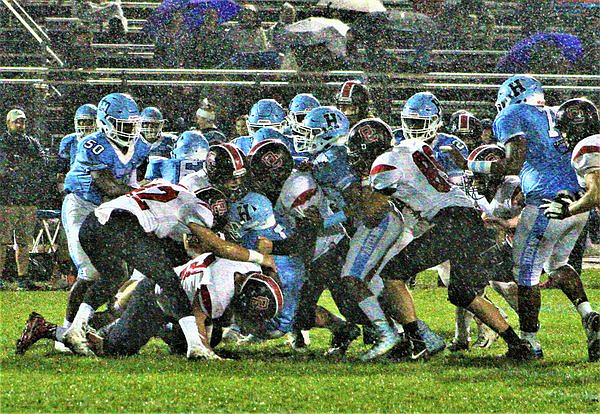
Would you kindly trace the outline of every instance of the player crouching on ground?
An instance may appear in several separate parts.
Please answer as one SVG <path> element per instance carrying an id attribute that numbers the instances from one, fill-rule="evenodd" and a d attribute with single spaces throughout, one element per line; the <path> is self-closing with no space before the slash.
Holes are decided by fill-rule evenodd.
<path id="1" fill-rule="evenodd" d="M 259 265 L 253 263 L 235 261 L 219 258 L 211 253 L 204 253 L 182 266 L 175 269 L 179 276 L 183 289 L 189 300 L 205 350 L 205 360 L 221 359 L 211 348 L 219 343 L 221 336 L 220 318 L 231 309 L 237 320 L 247 328 L 257 325 L 276 316 L 282 308 L 283 297 L 277 276 L 273 274 L 267 275 L 263 274 Z M 119 297 L 118 303 L 124 310 L 120 318 L 97 331 L 88 329 L 86 336 L 95 355 L 126 356 L 136 354 L 152 337 L 159 336 L 165 340 L 173 353 L 185 353 L 187 348 L 186 339 L 175 318 L 171 317 L 164 311 L 161 301 L 161 288 L 150 280 L 142 276 L 134 280 L 135 287 L 126 294 Z M 45 320 L 42 315 L 33 312 L 30 316 L 16 349 L 17 354 L 22 354 L 37 341 L 43 338 L 56 339 L 56 325 Z"/>

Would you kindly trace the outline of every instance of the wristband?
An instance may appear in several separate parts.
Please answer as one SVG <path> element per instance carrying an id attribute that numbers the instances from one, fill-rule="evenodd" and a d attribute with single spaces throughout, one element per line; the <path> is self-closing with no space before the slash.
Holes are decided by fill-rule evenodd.
<path id="1" fill-rule="evenodd" d="M 467 168 L 473 172 L 477 173 L 490 174 L 491 172 L 491 168 L 493 161 L 468 161 L 467 166 Z"/>
<path id="2" fill-rule="evenodd" d="M 345 222 L 347 219 L 343 211 L 341 210 L 328 217 L 323 220 L 323 225 L 324 229 L 326 229 L 341 223 Z"/>
<path id="3" fill-rule="evenodd" d="M 256 251 L 252 250 L 248 250 L 249 254 L 248 261 L 251 262 L 255 263 L 259 265 L 263 265 L 264 261 L 264 255 Z"/>

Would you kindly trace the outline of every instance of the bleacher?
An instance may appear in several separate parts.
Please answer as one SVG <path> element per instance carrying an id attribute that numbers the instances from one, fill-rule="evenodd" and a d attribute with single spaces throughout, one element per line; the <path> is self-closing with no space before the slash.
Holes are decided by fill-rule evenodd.
<path id="1" fill-rule="evenodd" d="M 459 108 L 471 108 L 482 116 L 492 116 L 496 89 L 507 74 L 492 74 L 496 63 L 521 36 L 521 28 L 514 25 L 518 4 L 514 1 L 485 1 L 487 9 L 493 13 L 496 23 L 491 49 L 436 49 L 429 51 L 430 62 L 426 73 L 410 73 L 416 51 L 412 49 L 391 49 L 385 51 L 393 58 L 385 73 L 372 73 L 345 66 L 339 70 L 317 73 L 289 70 L 270 71 L 248 70 L 154 69 L 154 41 L 143 30 L 146 21 L 160 3 L 152 1 L 126 1 L 122 3 L 129 25 L 129 33 L 121 39 L 108 38 L 104 27 L 92 27 L 94 35 L 92 69 L 63 69 L 43 49 L 46 45 L 40 46 L 5 7 L 0 7 L 0 86 L 11 93 L 25 88 L 51 86 L 50 99 L 43 101 L 52 110 L 46 123 L 52 136 L 63 134 L 70 125 L 73 107 L 113 90 L 128 91 L 140 97 L 142 104 L 167 105 L 183 91 L 189 96 L 228 90 L 237 95 L 243 90 L 246 99 L 276 97 L 284 102 L 299 92 L 312 91 L 329 104 L 340 84 L 350 78 L 367 78 L 375 96 L 375 107 L 393 119 L 404 99 L 419 90 L 433 90 L 444 103 L 447 113 Z M 79 21 L 71 13 L 71 0 L 29 0 L 23 8 L 52 36 L 59 36 Z M 557 102 L 574 93 L 599 96 L 599 76 L 539 75 L 548 92 L 549 102 Z M 259 10 L 265 28 L 275 24 L 283 0 L 253 1 Z M 296 6 L 299 20 L 307 16 L 318 0 L 287 0 Z M 410 10 L 410 0 L 383 0 L 388 9 Z"/>

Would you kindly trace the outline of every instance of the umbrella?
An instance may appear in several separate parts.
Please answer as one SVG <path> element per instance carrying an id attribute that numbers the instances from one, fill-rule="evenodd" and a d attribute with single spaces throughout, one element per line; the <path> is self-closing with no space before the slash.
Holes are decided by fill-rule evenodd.
<path id="1" fill-rule="evenodd" d="M 381 0 L 319 0 L 316 6 L 324 7 L 332 9 L 361 12 L 367 13 L 387 11 Z"/>
<path id="2" fill-rule="evenodd" d="M 331 52 L 338 57 L 342 57 L 346 56 L 346 34 L 350 27 L 339 20 L 320 17 L 311 17 L 289 25 L 285 27 L 283 37 L 290 47 L 299 46 L 308 46 L 323 45 Z"/>
<path id="3" fill-rule="evenodd" d="M 190 29 L 194 29 L 202 26 L 204 13 L 211 8 L 217 10 L 219 18 L 219 23 L 223 23 L 229 20 L 235 16 L 241 8 L 239 4 L 232 0 L 164 0 L 157 8 L 149 18 L 144 29 L 151 34 L 155 34 L 170 22 L 172 15 L 177 12 L 182 12 L 186 26 Z"/>

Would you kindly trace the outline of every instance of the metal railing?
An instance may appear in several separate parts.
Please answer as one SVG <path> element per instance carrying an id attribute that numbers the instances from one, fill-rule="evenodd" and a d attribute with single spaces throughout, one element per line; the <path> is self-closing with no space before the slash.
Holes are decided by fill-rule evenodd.
<path id="1" fill-rule="evenodd" d="M 17 0 L 2 0 L 2 2 L 11 12 L 42 47 L 43 50 L 53 59 L 57 62 L 60 67 L 64 67 L 64 63 L 52 49 L 49 45 L 50 39 L 44 29 L 38 25 L 19 3 Z"/>

